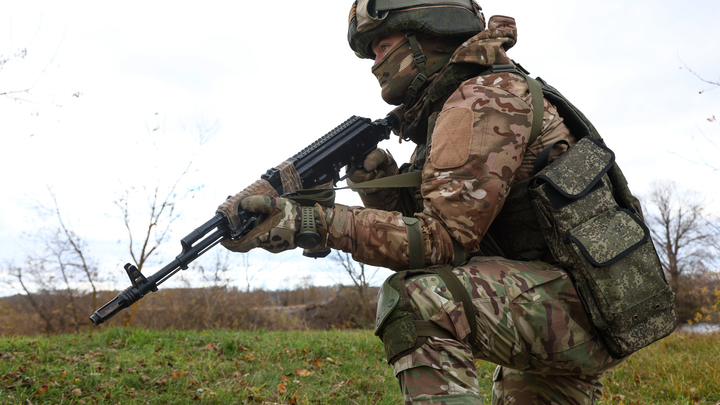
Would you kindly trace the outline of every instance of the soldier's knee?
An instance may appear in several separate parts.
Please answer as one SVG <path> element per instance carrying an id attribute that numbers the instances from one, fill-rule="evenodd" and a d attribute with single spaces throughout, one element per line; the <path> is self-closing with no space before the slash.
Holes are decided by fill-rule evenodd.
<path id="1" fill-rule="evenodd" d="M 420 347 L 426 340 L 426 336 L 420 336 L 416 328 L 416 322 L 419 318 L 411 302 L 407 302 L 407 295 L 404 291 L 405 272 L 399 272 L 385 280 L 379 291 L 376 321 L 375 335 L 381 339 L 384 345 L 388 363 L 392 364 L 401 357 Z"/>

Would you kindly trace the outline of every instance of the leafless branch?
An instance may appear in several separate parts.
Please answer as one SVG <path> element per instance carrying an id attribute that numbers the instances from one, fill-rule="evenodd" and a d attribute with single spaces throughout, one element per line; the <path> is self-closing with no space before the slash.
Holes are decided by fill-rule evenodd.
<path id="1" fill-rule="evenodd" d="M 720 81 L 713 81 L 705 79 L 693 70 L 691 69 L 680 59 L 680 61 L 683 65 L 685 69 L 695 76 L 701 81 L 707 84 L 709 84 L 715 86 L 720 86 Z M 698 93 L 702 94 L 707 90 L 702 90 Z"/>
<path id="2" fill-rule="evenodd" d="M 33 101 L 27 99 L 13 96 L 17 94 L 30 94 L 31 91 L 41 79 L 47 70 L 53 63 L 61 47 L 63 41 L 67 32 L 67 27 L 66 27 L 51 58 L 47 62 L 33 82 L 32 84 L 23 89 L 17 90 L 11 90 L 0 92 L 0 96 L 4 96 L 13 100 L 38 104 Z M 7 57 L 0 55 L 0 72 L 4 68 L 7 63 L 11 61 L 24 59 L 27 55 L 27 46 L 19 49 Z M 37 29 L 30 42 L 32 42 L 37 34 L 40 30 L 41 25 L 39 24 Z"/>

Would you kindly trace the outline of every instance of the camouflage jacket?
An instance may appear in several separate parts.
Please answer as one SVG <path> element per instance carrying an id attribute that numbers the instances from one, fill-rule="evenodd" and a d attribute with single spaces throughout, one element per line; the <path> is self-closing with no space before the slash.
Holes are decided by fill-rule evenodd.
<path id="1" fill-rule="evenodd" d="M 443 104 L 435 123 L 428 155 L 422 168 L 421 194 L 423 199 L 423 211 L 414 215 L 421 221 L 426 265 L 452 263 L 454 258 L 453 240 L 468 253 L 478 252 L 481 241 L 492 222 L 503 207 L 510 188 L 514 183 L 532 175 L 535 158 L 541 150 L 559 140 L 566 140 L 572 145 L 575 141 L 554 106 L 545 100 L 541 133 L 536 140 L 528 147 L 533 115 L 530 92 L 524 79 L 516 74 L 504 72 L 474 77 L 462 83 Z M 388 205 L 369 208 L 353 207 L 340 214 L 347 217 L 341 230 L 336 227 L 330 229 L 327 245 L 351 253 L 356 261 L 399 270 L 409 266 L 407 235 L 402 213 L 397 211 L 396 199 L 384 197 Z M 517 32 L 514 19 L 495 15 L 488 21 L 488 28 L 465 42 L 456 50 L 448 64 L 467 63 L 485 67 L 512 63 L 506 53 L 516 42 Z M 550 156 L 551 161 L 567 148 L 561 145 Z"/>

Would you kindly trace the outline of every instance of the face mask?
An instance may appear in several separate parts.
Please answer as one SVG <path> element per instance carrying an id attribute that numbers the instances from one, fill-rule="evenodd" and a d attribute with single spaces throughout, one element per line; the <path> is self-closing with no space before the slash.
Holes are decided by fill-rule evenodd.
<path id="1" fill-rule="evenodd" d="M 372 72 L 378 80 L 381 87 L 381 93 L 383 100 L 392 105 L 397 105 L 401 104 L 407 91 L 418 72 L 413 60 L 412 51 L 407 38 L 400 42 L 377 64 L 373 66 Z"/>
<path id="2" fill-rule="evenodd" d="M 418 71 L 413 59 L 411 47 L 407 38 L 399 43 L 377 64 L 372 68 L 372 72 L 378 80 L 382 89 L 382 97 L 388 104 L 395 105 L 401 104 L 413 80 L 417 76 Z M 462 39 L 440 37 L 420 40 L 420 45 L 426 58 L 426 66 L 431 69 L 438 63 L 447 63 L 442 61 L 451 55 L 463 41 Z"/>

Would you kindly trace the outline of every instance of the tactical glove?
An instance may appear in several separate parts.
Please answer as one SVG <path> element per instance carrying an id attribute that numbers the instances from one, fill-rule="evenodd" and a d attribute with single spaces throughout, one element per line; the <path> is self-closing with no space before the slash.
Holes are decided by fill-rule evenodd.
<path id="1" fill-rule="evenodd" d="M 384 150 L 377 149 L 370 153 L 363 163 L 363 168 L 355 171 L 347 180 L 348 185 L 350 186 L 371 180 L 396 175 L 399 173 L 398 166 L 390 153 Z M 395 211 L 400 209 L 397 189 L 391 188 L 372 188 L 368 189 L 356 189 L 365 207 L 389 211 Z"/>
<path id="2" fill-rule="evenodd" d="M 363 168 L 357 170 L 351 175 L 347 179 L 349 185 L 353 185 L 368 181 L 398 174 L 398 168 L 392 156 L 388 151 L 381 149 L 374 149 L 366 158 L 363 163 Z M 362 189 L 358 190 L 359 193 L 372 194 L 382 190 L 378 188 L 372 188 L 370 189 Z"/>
<path id="3" fill-rule="evenodd" d="M 243 199 L 240 204 L 243 210 L 268 215 L 265 219 L 245 236 L 238 240 L 223 240 L 220 244 L 232 251 L 244 253 L 256 247 L 260 247 L 272 253 L 277 253 L 295 248 L 295 234 L 300 229 L 301 221 L 301 208 L 299 204 L 289 199 L 260 196 L 252 196 Z"/>

